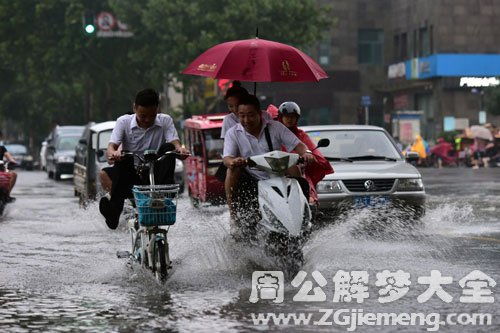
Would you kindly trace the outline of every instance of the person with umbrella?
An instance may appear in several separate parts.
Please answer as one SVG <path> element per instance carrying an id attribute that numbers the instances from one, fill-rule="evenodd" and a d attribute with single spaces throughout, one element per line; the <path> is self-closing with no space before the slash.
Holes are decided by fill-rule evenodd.
<path id="1" fill-rule="evenodd" d="M 249 214 L 245 209 L 250 204 L 257 201 L 257 188 L 258 180 L 269 178 L 268 174 L 264 172 L 247 168 L 247 158 L 256 155 L 262 154 L 285 147 L 287 151 L 296 151 L 307 163 L 314 162 L 314 157 L 304 144 L 287 128 L 281 122 L 265 119 L 262 115 L 259 100 L 253 95 L 248 95 L 239 102 L 238 111 L 240 123 L 230 129 L 226 134 L 224 144 L 223 160 L 228 170 L 228 182 L 226 188 L 226 197 L 230 212 L 231 220 L 231 234 L 237 238 L 241 231 L 242 226 L 237 218 L 240 213 Z M 306 196 L 309 197 L 309 187 L 307 181 L 302 177 L 298 168 L 294 167 L 288 170 L 288 175 L 297 178 Z"/>

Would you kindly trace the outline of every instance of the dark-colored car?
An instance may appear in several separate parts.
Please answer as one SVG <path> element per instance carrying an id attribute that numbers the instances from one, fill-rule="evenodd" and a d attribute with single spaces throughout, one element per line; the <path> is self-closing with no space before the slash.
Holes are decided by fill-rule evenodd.
<path id="1" fill-rule="evenodd" d="M 46 168 L 49 178 L 53 178 L 56 180 L 60 180 L 62 175 L 73 176 L 74 161 L 75 155 L 75 148 L 81 136 L 85 126 L 57 126 L 50 135 L 47 147 L 46 158 Z"/>
<path id="2" fill-rule="evenodd" d="M 29 152 L 26 146 L 21 144 L 6 144 L 5 146 L 7 150 L 19 164 L 20 167 L 26 170 L 33 170 L 33 157 Z"/>

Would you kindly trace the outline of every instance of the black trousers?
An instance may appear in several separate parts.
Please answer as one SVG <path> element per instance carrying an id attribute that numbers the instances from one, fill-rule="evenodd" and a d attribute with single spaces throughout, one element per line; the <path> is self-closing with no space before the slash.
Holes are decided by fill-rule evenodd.
<path id="1" fill-rule="evenodd" d="M 149 170 L 141 170 L 138 172 L 134 165 L 134 158 L 130 157 L 127 157 L 118 162 L 107 172 L 110 176 L 112 181 L 111 197 L 110 202 L 115 213 L 118 214 L 123 210 L 124 200 L 133 197 L 132 190 L 134 185 L 149 185 Z M 167 156 L 165 159 L 155 164 L 155 184 L 159 185 L 174 184 L 175 158 L 173 154 Z M 165 143 L 158 149 L 158 154 L 161 155 L 168 151 L 172 151 L 175 150 L 175 146 L 170 143 Z"/>

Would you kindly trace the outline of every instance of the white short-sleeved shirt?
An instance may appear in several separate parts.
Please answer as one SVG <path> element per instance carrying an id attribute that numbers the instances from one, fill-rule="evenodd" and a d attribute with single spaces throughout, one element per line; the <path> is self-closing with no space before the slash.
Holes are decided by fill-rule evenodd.
<path id="1" fill-rule="evenodd" d="M 173 119 L 168 115 L 160 113 L 156 117 L 154 124 L 150 128 L 146 129 L 140 128 L 137 123 L 135 114 L 122 116 L 118 118 L 109 142 L 114 143 L 118 145 L 122 144 L 122 150 L 131 152 L 142 155 L 144 151 L 150 149 L 158 150 L 162 144 L 166 142 L 171 142 L 175 140 L 179 140 L 177 132 L 174 125 Z"/>
<path id="2" fill-rule="evenodd" d="M 239 118 L 236 114 L 232 113 L 230 113 L 223 118 L 223 122 L 221 132 L 221 138 L 225 138 L 225 136 L 228 130 L 239 123 Z M 269 120 L 273 120 L 270 114 L 266 111 L 262 111 L 262 115 L 263 119 Z"/>
<path id="3" fill-rule="evenodd" d="M 269 148 L 264 131 L 265 126 L 269 127 L 269 132 L 273 148 L 273 150 L 280 150 L 283 145 L 288 152 L 292 151 L 301 141 L 285 126 L 282 123 L 272 120 L 263 119 L 263 125 L 258 138 L 247 132 L 240 123 L 230 129 L 226 134 L 224 142 L 224 148 L 223 157 L 243 157 L 245 158 L 269 152 Z M 269 177 L 266 172 L 251 169 L 247 167 L 247 171 L 258 179 L 268 179 Z"/>

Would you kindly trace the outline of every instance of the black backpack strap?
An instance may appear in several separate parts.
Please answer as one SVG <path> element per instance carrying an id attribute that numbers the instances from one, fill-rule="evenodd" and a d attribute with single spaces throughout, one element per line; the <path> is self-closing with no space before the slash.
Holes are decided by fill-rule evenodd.
<path id="1" fill-rule="evenodd" d="M 268 126 L 266 124 L 265 130 L 264 128 L 265 136 L 269 149 L 269 151 L 273 151 L 273 147 L 271 138 Z"/>

